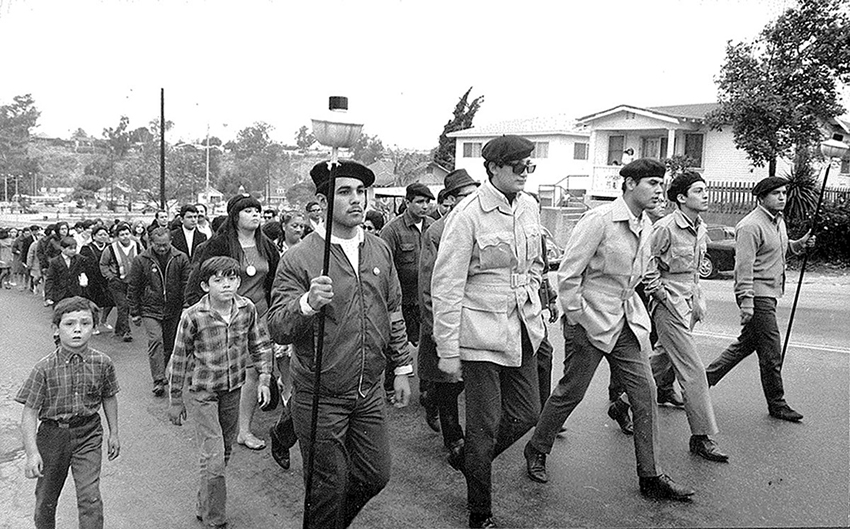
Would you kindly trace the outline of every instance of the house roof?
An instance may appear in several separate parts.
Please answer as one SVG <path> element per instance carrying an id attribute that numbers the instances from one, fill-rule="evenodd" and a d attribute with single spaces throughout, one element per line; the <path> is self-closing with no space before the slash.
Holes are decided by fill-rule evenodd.
<path id="1" fill-rule="evenodd" d="M 446 136 L 454 138 L 463 137 L 498 136 L 507 133 L 526 136 L 559 134 L 565 135 L 589 136 L 589 132 L 576 123 L 574 119 L 566 114 L 555 114 L 548 116 L 542 116 L 501 121 L 450 133 Z"/>
<path id="2" fill-rule="evenodd" d="M 586 124 L 587 122 L 607 116 L 622 111 L 628 111 L 637 113 L 649 117 L 653 117 L 667 121 L 702 121 L 709 112 L 719 106 L 719 103 L 700 103 L 698 104 L 691 104 L 648 107 L 640 107 L 632 105 L 623 104 L 598 112 L 584 116 L 578 119 L 578 123 Z"/>
<path id="3" fill-rule="evenodd" d="M 393 160 L 383 159 L 378 159 L 367 167 L 375 173 L 375 179 L 374 186 L 383 187 L 394 185 L 395 180 L 394 165 Z"/>

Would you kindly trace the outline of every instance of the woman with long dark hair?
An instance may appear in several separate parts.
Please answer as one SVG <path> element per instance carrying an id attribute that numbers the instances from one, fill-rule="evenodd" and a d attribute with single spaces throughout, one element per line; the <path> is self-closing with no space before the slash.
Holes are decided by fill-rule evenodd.
<path id="1" fill-rule="evenodd" d="M 262 206 L 256 198 L 248 195 L 236 195 L 227 202 L 227 218 L 214 236 L 196 250 L 193 260 L 193 269 L 186 288 L 185 303 L 191 306 L 203 296 L 198 275 L 200 266 L 206 259 L 216 256 L 226 256 L 234 258 L 241 263 L 241 283 L 237 293 L 252 300 L 264 326 L 269 306 L 271 290 L 280 256 L 275 244 L 260 230 Z M 257 387 L 260 374 L 254 369 L 248 369 L 248 374 L 241 391 L 238 443 L 253 450 L 265 449 L 265 441 L 256 437 L 250 430 L 250 424 L 257 406 Z"/>
<path id="2" fill-rule="evenodd" d="M 84 296 L 93 302 L 101 309 L 100 314 L 96 319 L 93 334 L 101 334 L 101 326 L 111 329 L 107 322 L 108 315 L 115 305 L 108 287 L 108 282 L 102 274 L 99 264 L 103 253 L 110 240 L 108 228 L 101 224 L 93 226 L 92 239 L 80 249 L 79 254 L 86 259 L 85 272 L 88 279 L 88 284 L 84 291 Z"/>

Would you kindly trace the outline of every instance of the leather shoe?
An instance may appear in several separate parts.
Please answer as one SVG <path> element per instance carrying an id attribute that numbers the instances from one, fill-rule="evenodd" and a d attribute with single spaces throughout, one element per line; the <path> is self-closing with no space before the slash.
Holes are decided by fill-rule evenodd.
<path id="1" fill-rule="evenodd" d="M 630 406 L 621 400 L 616 400 L 609 405 L 608 412 L 608 416 L 617 422 L 622 432 L 627 435 L 633 435 L 634 432 L 633 423 L 629 413 Z"/>
<path id="2" fill-rule="evenodd" d="M 698 455 L 709 461 L 722 462 L 727 462 L 729 458 L 727 454 L 722 453 L 718 448 L 715 442 L 707 436 L 703 435 L 703 436 L 692 435 L 689 444 L 691 453 Z"/>
<path id="3" fill-rule="evenodd" d="M 658 405 L 662 406 L 666 405 L 678 408 L 684 408 L 684 402 L 680 396 L 673 390 L 667 390 L 665 391 L 658 391 L 657 396 L 657 401 Z"/>
<path id="4" fill-rule="evenodd" d="M 541 483 L 548 483 L 548 475 L 546 469 L 546 455 L 535 450 L 530 444 L 526 444 L 523 451 L 524 456 L 526 460 L 526 468 L 528 477 L 533 481 Z"/>
<path id="5" fill-rule="evenodd" d="M 797 412 L 786 405 L 785 407 L 772 410 L 769 411 L 770 416 L 779 419 L 791 422 L 798 422 L 803 419 L 803 415 Z"/>
<path id="6" fill-rule="evenodd" d="M 496 528 L 497 526 L 495 522 L 490 514 L 484 514 L 470 513 L 469 517 L 469 521 L 468 528 L 480 528 L 485 529 Z"/>
<path id="7" fill-rule="evenodd" d="M 271 441 L 271 454 L 276 463 L 285 470 L 289 470 L 291 463 L 289 449 L 289 447 L 285 446 L 283 442 L 278 435 L 277 428 L 273 425 L 269 430 Z"/>
<path id="8" fill-rule="evenodd" d="M 665 474 L 652 477 L 639 477 L 640 493 L 646 497 L 657 499 L 669 499 L 678 501 L 689 502 L 695 491 L 689 487 L 675 483 L 670 477 Z"/>
<path id="9" fill-rule="evenodd" d="M 463 473 L 465 469 L 465 453 L 464 448 L 465 442 L 463 438 L 453 441 L 448 447 L 449 451 L 448 460 L 449 465 L 454 469 Z"/>
<path id="10" fill-rule="evenodd" d="M 439 419 L 438 408 L 430 403 L 430 399 L 428 399 L 425 406 L 426 422 L 430 429 L 438 433 L 441 431 L 441 427 Z"/>

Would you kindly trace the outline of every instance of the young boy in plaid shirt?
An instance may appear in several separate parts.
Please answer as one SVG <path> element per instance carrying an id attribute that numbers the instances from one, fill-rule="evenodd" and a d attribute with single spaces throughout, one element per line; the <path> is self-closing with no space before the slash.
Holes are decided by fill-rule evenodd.
<path id="1" fill-rule="evenodd" d="M 183 400 L 184 381 L 188 387 L 188 412 L 195 424 L 200 458 L 200 486 L 198 495 L 197 516 L 207 527 L 226 528 L 226 497 L 225 470 L 238 430 L 240 389 L 245 380 L 249 353 L 259 374 L 258 402 L 263 406 L 270 401 L 269 385 L 271 377 L 272 347 L 267 331 L 250 299 L 242 297 L 236 293 L 240 283 L 240 265 L 235 259 L 228 257 L 212 257 L 200 265 L 201 288 L 208 293 L 183 314 L 178 329 L 171 360 L 169 418 L 173 424 L 180 425 L 188 413 Z"/>
<path id="2" fill-rule="evenodd" d="M 55 305 L 53 320 L 54 331 L 58 332 L 59 344 L 55 351 L 38 361 L 14 400 L 24 404 L 21 426 L 26 454 L 25 474 L 27 478 L 39 478 L 36 485 L 35 528 L 55 528 L 55 515 L 59 497 L 70 467 L 75 482 L 79 517 L 79 527 L 83 529 L 100 529 L 104 526 L 103 507 L 99 486 L 102 457 L 103 431 L 98 411 L 102 403 L 109 429 L 108 446 L 108 460 L 118 457 L 120 450 L 117 419 L 117 393 L 119 389 L 112 360 L 106 355 L 89 347 L 97 309 L 89 300 L 76 296 L 61 300 Z"/>

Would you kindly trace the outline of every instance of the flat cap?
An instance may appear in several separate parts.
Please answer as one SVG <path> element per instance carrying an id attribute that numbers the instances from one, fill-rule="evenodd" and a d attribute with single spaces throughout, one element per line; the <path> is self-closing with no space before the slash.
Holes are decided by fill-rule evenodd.
<path id="1" fill-rule="evenodd" d="M 641 158 L 626 165 L 620 169 L 619 174 L 624 178 L 631 178 L 634 180 L 639 180 L 643 178 L 658 177 L 664 177 L 667 167 L 663 163 L 656 159 L 650 158 Z"/>
<path id="2" fill-rule="evenodd" d="M 752 194 L 757 197 L 760 197 L 780 187 L 788 185 L 788 181 L 786 178 L 775 176 L 767 177 L 757 183 L 752 190 Z"/>
<path id="3" fill-rule="evenodd" d="M 416 197 L 419 196 L 427 198 L 431 200 L 435 198 L 433 194 L 428 187 L 424 184 L 417 182 L 409 184 L 406 188 L 406 193 L 405 198 L 408 200 L 412 200 Z"/>
<path id="4" fill-rule="evenodd" d="M 513 135 L 504 135 L 488 142 L 482 149 L 482 157 L 488 162 L 494 162 L 498 164 L 519 160 L 526 158 L 530 155 L 534 148 L 534 144 L 530 141 L 522 137 Z"/>
<path id="5" fill-rule="evenodd" d="M 359 163 L 352 161 L 339 161 L 333 168 L 334 178 L 346 177 L 358 179 L 363 182 L 366 187 L 371 186 L 375 180 L 375 175 L 369 168 Z M 326 195 L 331 174 L 328 166 L 329 162 L 325 161 L 317 164 L 310 170 L 310 175 L 316 187 L 316 193 Z"/>
<path id="6" fill-rule="evenodd" d="M 671 181 L 667 191 L 667 197 L 670 202 L 677 203 L 677 197 L 679 194 L 686 195 L 691 185 L 692 185 L 696 182 L 701 182 L 705 183 L 705 181 L 701 174 L 695 171 L 686 171 L 678 175 Z"/>
<path id="7" fill-rule="evenodd" d="M 443 191 L 446 195 L 450 195 L 462 188 L 471 185 L 479 186 L 480 183 L 472 178 L 465 169 L 457 169 L 447 174 L 444 180 L 444 189 Z"/>

